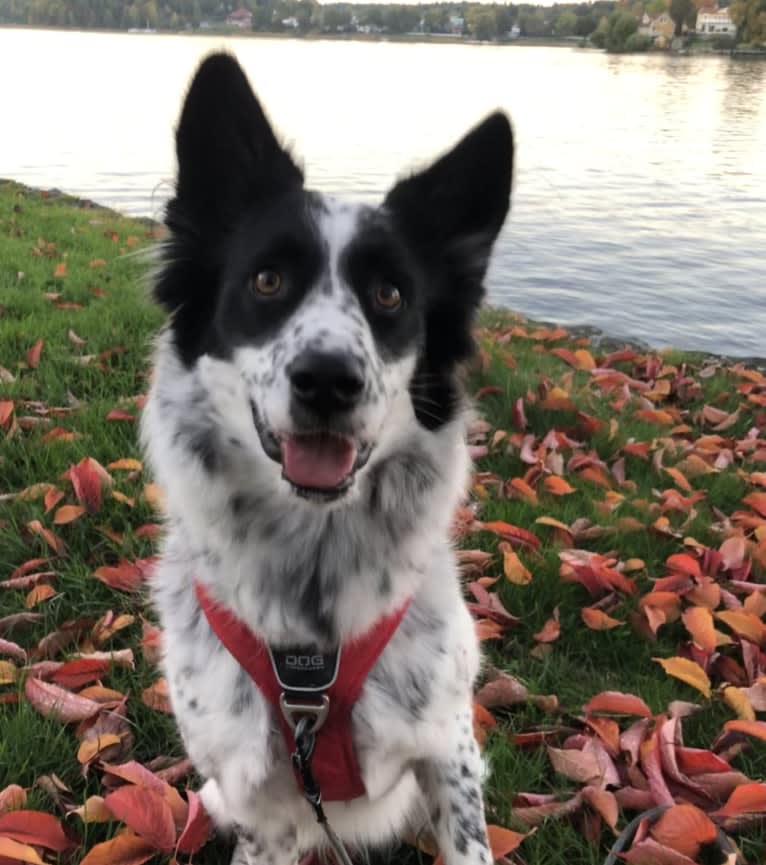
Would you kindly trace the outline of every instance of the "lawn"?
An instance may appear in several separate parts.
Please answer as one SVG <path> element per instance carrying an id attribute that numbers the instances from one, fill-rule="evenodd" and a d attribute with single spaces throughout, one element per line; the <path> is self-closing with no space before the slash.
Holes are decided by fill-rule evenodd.
<path id="1" fill-rule="evenodd" d="M 479 414 L 470 436 L 477 467 L 469 501 L 454 520 L 467 593 L 490 662 L 477 697 L 476 728 L 490 763 L 486 802 L 493 834 L 497 856 L 528 865 L 599 865 L 630 818 L 652 806 L 678 803 L 670 818 L 640 836 L 626 861 L 651 865 L 721 862 L 712 839 L 719 825 L 737 839 L 745 863 L 765 861 L 766 772 L 766 689 L 766 377 L 758 371 L 701 357 L 624 348 L 611 354 L 554 326 L 535 325 L 505 312 L 485 312 L 478 333 L 480 350 L 468 380 Z M 187 861 L 208 865 L 225 861 L 225 842 L 208 842 L 193 790 L 196 781 L 178 743 L 156 661 L 159 636 L 147 607 L 145 582 L 157 544 L 162 495 L 142 466 L 136 423 L 147 387 L 149 349 L 162 315 L 146 300 L 145 277 L 157 228 L 69 199 L 0 182 L 0 861 L 124 863 Z"/>

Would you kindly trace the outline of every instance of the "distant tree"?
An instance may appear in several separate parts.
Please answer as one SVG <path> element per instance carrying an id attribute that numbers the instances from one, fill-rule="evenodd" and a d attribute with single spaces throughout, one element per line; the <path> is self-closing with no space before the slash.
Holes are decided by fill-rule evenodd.
<path id="1" fill-rule="evenodd" d="M 321 8 L 321 25 L 323 30 L 335 32 L 343 30 L 350 26 L 352 15 L 349 7 L 337 5 L 328 5 Z"/>
<path id="2" fill-rule="evenodd" d="M 509 6 L 502 5 L 494 6 L 494 12 L 496 28 L 498 36 L 502 37 L 509 33 L 513 25 L 513 14 Z"/>
<path id="3" fill-rule="evenodd" d="M 766 0 L 733 0 L 729 8 L 732 20 L 737 26 L 739 35 L 745 42 L 755 44 L 766 44 Z"/>
<path id="4" fill-rule="evenodd" d="M 546 35 L 547 29 L 544 10 L 538 8 L 533 12 L 524 12 L 520 13 L 518 21 L 521 34 L 528 37 L 540 37 Z"/>
<path id="5" fill-rule="evenodd" d="M 492 10 L 474 6 L 468 9 L 465 16 L 466 23 L 471 34 L 477 39 L 483 41 L 487 41 L 496 38 L 498 32 L 495 16 Z"/>
<path id="6" fill-rule="evenodd" d="M 448 32 L 449 26 L 449 13 L 447 7 L 439 5 L 427 9 L 424 15 L 424 28 L 427 33 L 444 33 Z"/>
<path id="7" fill-rule="evenodd" d="M 578 15 L 575 28 L 575 35 L 586 37 L 591 35 L 596 29 L 598 22 L 595 16 L 589 11 L 585 15 Z"/>
<path id="8" fill-rule="evenodd" d="M 627 41 L 631 35 L 637 32 L 638 28 L 638 21 L 634 16 L 627 12 L 615 11 L 609 19 L 606 40 L 606 47 L 608 51 L 617 52 L 625 50 Z"/>
<path id="9" fill-rule="evenodd" d="M 652 17 L 656 17 L 667 11 L 668 13 L 669 5 L 668 0 L 650 0 L 646 7 L 646 12 Z"/>
<path id="10" fill-rule="evenodd" d="M 567 10 L 559 15 L 555 21 L 553 28 L 555 35 L 562 37 L 574 35 L 577 25 L 578 20 L 576 15 L 573 11 Z"/>
<path id="11" fill-rule="evenodd" d="M 414 7 L 401 5 L 397 6 L 392 5 L 385 7 L 383 14 L 383 20 L 385 29 L 392 34 L 402 34 L 410 32 L 416 27 L 420 20 L 420 10 Z"/>
<path id="12" fill-rule="evenodd" d="M 678 37 L 682 36 L 684 23 L 688 23 L 688 19 L 693 15 L 696 20 L 696 7 L 693 0 L 670 0 L 669 12 L 670 16 L 674 22 L 675 28 L 674 36 Z"/>

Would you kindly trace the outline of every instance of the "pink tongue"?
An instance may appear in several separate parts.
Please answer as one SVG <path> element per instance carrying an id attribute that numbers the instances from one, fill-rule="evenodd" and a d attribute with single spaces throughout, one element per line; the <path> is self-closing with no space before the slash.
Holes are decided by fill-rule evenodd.
<path id="1" fill-rule="evenodd" d="M 352 471 L 356 457 L 356 449 L 351 441 L 339 436 L 318 434 L 302 436 L 289 436 L 282 439 L 282 460 L 284 477 L 297 486 L 319 489 L 332 489 L 339 486 Z"/>

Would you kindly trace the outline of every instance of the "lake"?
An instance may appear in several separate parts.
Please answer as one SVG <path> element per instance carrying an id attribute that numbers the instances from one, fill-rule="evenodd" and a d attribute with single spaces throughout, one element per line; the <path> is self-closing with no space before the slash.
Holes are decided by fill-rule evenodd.
<path id="1" fill-rule="evenodd" d="M 0 29 L 0 111 L 3 133 L 0 149 L 0 175 L 81 195 L 129 213 L 160 217 L 171 187 L 174 165 L 172 130 L 188 78 L 204 53 L 225 46 L 239 57 L 280 132 L 304 159 L 309 183 L 317 189 L 365 200 L 376 200 L 402 171 L 416 167 L 447 147 L 491 109 L 504 106 L 512 117 L 518 143 L 512 215 L 499 241 L 489 280 L 490 299 L 537 318 L 595 326 L 614 336 L 640 338 L 656 346 L 668 345 L 745 356 L 766 353 L 766 63 L 725 57 L 610 55 L 586 49 L 456 44 L 416 44 L 64 32 Z"/>

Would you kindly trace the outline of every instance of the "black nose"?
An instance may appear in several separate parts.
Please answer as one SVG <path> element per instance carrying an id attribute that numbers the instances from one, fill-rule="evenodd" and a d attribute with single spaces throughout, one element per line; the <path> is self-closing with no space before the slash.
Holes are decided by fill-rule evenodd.
<path id="1" fill-rule="evenodd" d="M 311 350 L 303 353 L 293 362 L 289 374 L 293 397 L 304 407 L 323 417 L 337 412 L 348 411 L 356 405 L 364 389 L 364 381 L 360 365 L 354 358 L 338 353 L 328 353 Z"/>

